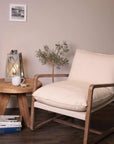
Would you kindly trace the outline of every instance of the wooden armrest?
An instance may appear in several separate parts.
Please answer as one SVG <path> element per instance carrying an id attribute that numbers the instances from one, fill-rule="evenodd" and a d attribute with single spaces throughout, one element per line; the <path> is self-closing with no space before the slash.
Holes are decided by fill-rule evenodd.
<path id="1" fill-rule="evenodd" d="M 39 74 L 38 76 L 38 74 L 34 76 L 35 81 L 36 80 L 40 78 L 49 77 L 68 77 L 70 75 L 68 74 Z"/>
<path id="2" fill-rule="evenodd" d="M 114 83 L 109 83 L 107 84 L 92 84 L 89 86 L 88 93 L 88 99 L 90 99 L 92 100 L 93 94 L 93 90 L 96 88 L 109 87 L 114 87 Z M 90 97 L 91 97 L 92 98 L 90 98 Z"/>
<path id="3" fill-rule="evenodd" d="M 90 113 L 92 104 L 93 96 L 93 92 L 95 88 L 108 87 L 114 87 L 114 83 L 110 83 L 108 84 L 92 84 L 89 86 L 88 93 L 87 106 L 89 107 L 87 111 L 89 111 Z"/>
<path id="4" fill-rule="evenodd" d="M 36 74 L 34 77 L 34 87 L 33 91 L 35 91 L 37 88 L 37 82 L 39 78 L 43 78 L 50 77 L 50 78 L 55 77 L 68 77 L 70 75 L 68 74 L 38 74 L 40 75 Z"/>
<path id="5" fill-rule="evenodd" d="M 92 84 L 88 87 L 91 89 L 99 88 L 104 87 L 114 87 L 114 83 L 110 83 L 106 84 Z"/>

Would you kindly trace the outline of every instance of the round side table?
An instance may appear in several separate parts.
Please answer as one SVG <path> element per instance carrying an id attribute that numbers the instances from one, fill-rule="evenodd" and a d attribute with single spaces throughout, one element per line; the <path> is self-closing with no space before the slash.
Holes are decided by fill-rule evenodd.
<path id="1" fill-rule="evenodd" d="M 26 126 L 29 127 L 30 125 L 30 118 L 28 105 L 27 100 L 26 94 L 28 93 L 32 93 L 33 91 L 33 79 L 27 79 L 29 78 L 25 79 L 25 83 L 28 83 L 28 86 L 26 87 L 17 86 L 13 86 L 12 83 L 8 82 L 5 82 L 4 79 L 0 79 L 0 115 L 3 115 L 5 112 L 5 110 L 7 106 L 9 99 L 11 95 L 16 95 L 17 97 L 17 101 L 18 99 L 20 113 L 22 116 L 24 120 Z M 41 87 L 42 85 L 42 84 L 39 80 L 38 82 L 38 87 Z"/>

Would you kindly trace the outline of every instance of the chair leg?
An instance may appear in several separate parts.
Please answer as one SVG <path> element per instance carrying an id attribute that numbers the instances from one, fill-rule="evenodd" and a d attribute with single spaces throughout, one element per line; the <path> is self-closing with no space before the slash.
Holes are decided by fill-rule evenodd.
<path id="1" fill-rule="evenodd" d="M 88 136 L 89 132 L 90 120 L 91 111 L 92 103 L 93 92 L 93 88 L 94 87 L 90 86 L 88 91 L 88 95 L 87 106 L 86 116 L 85 121 L 85 126 L 84 133 L 83 144 L 87 144 L 88 142 Z"/>
<path id="2" fill-rule="evenodd" d="M 112 134 L 113 132 L 114 134 L 114 128 L 113 127 L 109 129 L 104 132 L 103 134 L 92 140 L 91 141 L 92 144 L 96 144 L 107 137 L 108 136 Z"/>
<path id="3" fill-rule="evenodd" d="M 31 113 L 30 124 L 30 129 L 33 130 L 34 130 L 34 103 L 35 99 L 32 97 L 31 109 Z"/>
<path id="4" fill-rule="evenodd" d="M 85 114 L 87 115 L 85 123 L 84 135 L 83 144 L 87 144 L 88 142 L 89 129 L 90 123 L 90 113 Z"/>

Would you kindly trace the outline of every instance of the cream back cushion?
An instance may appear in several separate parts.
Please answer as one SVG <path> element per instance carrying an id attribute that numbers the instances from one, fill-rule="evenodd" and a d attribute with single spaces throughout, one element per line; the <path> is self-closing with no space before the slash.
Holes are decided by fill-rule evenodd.
<path id="1" fill-rule="evenodd" d="M 70 74 L 68 79 L 71 80 L 82 81 L 93 84 L 100 83 L 114 83 L 114 55 L 110 55 L 95 53 L 83 50 L 77 49 L 76 54 L 75 54 L 71 69 Z"/>

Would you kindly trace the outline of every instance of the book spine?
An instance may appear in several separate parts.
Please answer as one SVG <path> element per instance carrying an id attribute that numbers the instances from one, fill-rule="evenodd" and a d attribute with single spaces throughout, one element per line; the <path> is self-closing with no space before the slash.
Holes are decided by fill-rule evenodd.
<path id="1" fill-rule="evenodd" d="M 11 133 L 20 132 L 21 131 L 21 127 L 14 127 L 10 128 L 0 128 L 0 135 L 5 134 Z"/>
<path id="2" fill-rule="evenodd" d="M 0 125 L 17 125 L 21 124 L 21 122 L 0 122 Z"/>
<path id="3" fill-rule="evenodd" d="M 0 128 L 4 128 L 11 127 L 22 127 L 22 125 L 0 125 Z"/>

